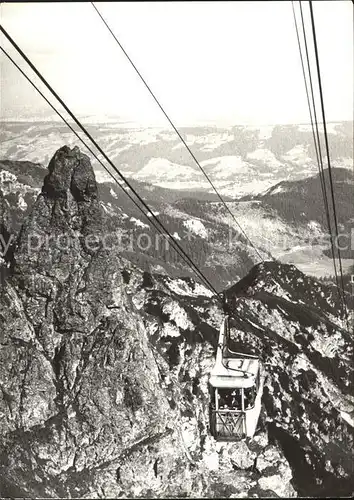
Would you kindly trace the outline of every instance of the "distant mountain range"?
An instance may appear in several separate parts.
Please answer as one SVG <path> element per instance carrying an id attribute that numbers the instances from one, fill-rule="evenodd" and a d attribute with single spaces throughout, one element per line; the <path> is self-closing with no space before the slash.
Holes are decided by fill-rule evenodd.
<path id="1" fill-rule="evenodd" d="M 278 182 L 285 180 L 297 180 L 314 175 L 318 170 L 311 128 L 307 125 L 284 125 L 255 128 L 240 126 L 225 128 L 208 126 L 200 127 L 184 127 L 179 130 L 184 139 L 203 168 L 222 195 L 237 198 L 241 196 L 263 192 Z M 136 128 L 126 127 L 121 123 L 91 123 L 92 119 L 85 125 L 90 132 L 116 166 L 129 178 L 150 183 L 155 186 L 186 191 L 192 190 L 198 193 L 212 193 L 213 189 L 175 133 L 169 129 L 159 128 Z M 26 160 L 47 165 L 54 151 L 66 143 L 71 147 L 80 142 L 65 125 L 55 122 L 3 122 L 1 130 L 2 158 L 14 160 Z M 334 167 L 351 168 L 353 163 L 353 122 L 341 122 L 328 124 L 332 163 Z M 96 160 L 92 160 L 98 182 L 108 181 L 110 177 Z"/>
<path id="2" fill-rule="evenodd" d="M 282 232 L 300 240 L 314 231 L 314 220 L 287 221 L 280 203 L 270 214 L 259 200 L 227 202 L 267 261 L 253 265 L 255 258 L 242 237 L 228 245 L 229 221 L 220 203 L 195 199 L 153 200 L 154 190 L 150 191 L 152 208 L 217 287 L 224 288 L 233 312 L 230 322 L 230 350 L 260 357 L 264 379 L 260 416 L 253 438 L 233 442 L 217 441 L 211 436 L 209 375 L 215 362 L 223 310 L 213 291 L 192 279 L 180 276 L 187 270 L 170 252 L 137 249 L 136 243 L 141 235 L 153 236 L 151 222 L 130 205 L 116 184 L 97 183 L 89 159 L 76 148 L 61 147 L 54 155 L 48 170 L 28 162 L 4 161 L 0 167 L 0 192 L 1 238 L 14 234 L 14 213 L 24 222 L 12 250 L 0 264 L 0 434 L 0 497 L 5 498 L 334 498 L 353 497 L 353 429 L 354 425 L 352 315 L 347 322 L 341 312 L 338 288 L 307 276 L 294 266 L 268 260 L 258 233 L 262 228 L 276 249 L 276 240 Z M 104 242 L 111 229 L 115 235 L 126 229 L 133 237 L 132 251 L 115 241 L 109 250 Z M 291 200 L 317 180 L 295 181 L 286 191 Z M 88 246 L 87 234 L 98 236 L 96 251 Z M 353 179 L 341 173 L 334 178 L 341 185 Z M 276 188 L 265 199 L 278 199 Z M 353 299 L 347 294 L 349 308 L 353 311 Z M 38 236 L 46 238 L 28 247 Z"/>
<path id="3" fill-rule="evenodd" d="M 320 234 L 314 234 L 321 228 L 328 231 L 328 222 L 325 209 L 319 174 L 299 181 L 281 181 L 261 195 L 243 197 L 244 201 L 252 199 L 261 203 L 265 210 L 276 211 L 285 221 L 293 226 L 298 226 L 304 222 L 312 224 L 313 230 L 312 239 Z M 344 258 L 354 258 L 354 207 L 354 170 L 335 168 L 332 174 L 332 179 L 334 186 L 334 195 L 339 236 L 338 244 Z M 330 176 L 327 168 L 324 174 L 330 217 L 329 221 L 334 235 L 335 227 L 332 200 L 330 189 Z"/>
<path id="4" fill-rule="evenodd" d="M 319 277 L 333 275 L 333 266 L 327 234 L 327 226 L 316 162 L 311 144 L 312 132 L 307 126 L 289 127 L 275 127 L 258 131 L 240 127 L 232 129 L 188 128 L 182 129 L 185 138 L 218 188 L 232 213 L 263 258 L 274 257 L 285 263 L 294 264 L 305 273 Z M 260 258 L 241 233 L 238 227 L 172 133 L 165 130 L 139 130 L 117 129 L 111 124 L 90 126 L 90 131 L 140 195 L 217 288 L 225 288 L 241 278 Z M 27 124 L 8 122 L 2 130 L 2 154 L 4 159 L 0 163 L 0 194 L 2 229 L 6 235 L 17 235 L 24 218 L 32 208 L 47 173 L 48 160 L 64 141 L 72 146 L 79 141 L 56 123 Z M 130 260 L 149 270 L 168 273 L 174 276 L 193 276 L 192 272 L 171 248 L 167 251 L 153 245 L 145 250 L 136 246 L 139 235 L 146 233 L 154 240 L 156 233 L 150 217 L 145 217 L 106 172 L 96 165 L 95 172 L 98 181 L 100 202 L 107 217 L 106 225 L 107 231 L 134 234 L 135 245 L 125 245 L 121 252 Z M 343 266 L 346 272 L 352 263 L 353 247 L 349 239 L 354 228 L 353 207 L 354 184 L 351 163 L 350 124 L 333 124 L 331 129 L 330 144 L 334 152 L 332 156 L 337 212 L 342 237 L 341 244 L 348 246 L 342 250 Z"/>

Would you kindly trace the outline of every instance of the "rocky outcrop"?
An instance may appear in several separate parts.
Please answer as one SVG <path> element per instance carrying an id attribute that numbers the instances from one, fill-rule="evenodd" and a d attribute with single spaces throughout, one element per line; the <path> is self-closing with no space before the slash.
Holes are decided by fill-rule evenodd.
<path id="1" fill-rule="evenodd" d="M 202 194 L 175 190 L 168 190 L 130 179 L 130 183 L 148 204 L 154 213 L 163 213 L 163 222 L 177 238 L 184 239 L 185 249 L 208 277 L 212 278 L 218 288 L 238 280 L 241 271 L 252 268 L 254 258 L 248 254 L 246 241 L 237 241 L 237 251 L 232 251 L 226 247 L 219 247 L 220 240 L 227 241 L 229 237 L 229 227 L 227 223 L 220 224 L 220 220 L 208 219 L 210 213 L 210 202 L 193 199 Z M 145 218 L 119 185 L 108 176 L 108 181 L 93 184 L 99 195 L 99 203 L 103 211 L 105 234 L 116 240 L 114 246 L 120 244 L 122 256 L 143 269 L 149 269 L 172 276 L 194 276 L 192 271 L 181 260 L 175 251 L 165 251 L 164 239 L 155 230 L 150 218 Z M 24 161 L 13 161 L 1 160 L 0 165 L 0 192 L 8 204 L 10 219 L 8 230 L 12 239 L 16 238 L 24 221 L 32 210 L 38 194 L 42 189 L 45 175 L 48 171 L 39 165 Z M 60 193 L 55 191 L 65 190 L 71 182 L 71 176 L 65 180 L 65 166 L 57 167 L 54 176 L 49 174 L 45 182 L 44 190 L 52 191 L 52 195 L 60 199 Z M 189 220 L 200 221 L 194 232 L 192 225 L 188 230 L 184 223 Z M 55 175 L 60 176 L 60 184 L 56 183 Z M 96 164 L 96 175 L 102 173 Z M 62 196 L 64 211 L 66 206 L 65 200 Z M 72 191 L 75 196 L 75 179 Z M 205 239 L 206 231 L 210 237 Z M 204 221 L 203 214 L 207 215 Z"/>
<path id="2" fill-rule="evenodd" d="M 173 417 L 160 383 L 156 361 L 143 325 L 138 315 L 132 315 L 130 299 L 124 290 L 123 267 L 119 255 L 107 253 L 100 245 L 100 225 L 101 215 L 93 172 L 88 159 L 78 149 L 70 150 L 64 147 L 56 153 L 50 164 L 42 192 L 21 231 L 16 250 L 12 277 L 1 289 L 1 316 L 2 330 L 1 371 L 3 456 L 7 457 L 2 465 L 5 482 L 31 495 L 58 496 L 96 495 L 107 482 L 100 473 L 112 460 L 118 470 L 120 458 L 141 441 L 148 443 L 170 437 L 171 443 L 177 439 L 173 434 Z M 88 246 L 88 238 L 96 239 L 96 247 Z M 118 484 L 115 469 L 114 484 Z"/>
<path id="3" fill-rule="evenodd" d="M 268 290 L 268 296 L 240 298 L 238 322 L 232 332 L 234 341 L 261 352 L 269 373 L 262 414 L 257 434 L 252 442 L 218 443 L 210 436 L 208 378 L 213 363 L 222 313 L 217 302 L 204 287 L 190 279 L 175 279 L 145 272 L 124 259 L 117 248 L 105 248 L 103 230 L 105 226 L 90 161 L 76 148 L 63 147 L 53 156 L 42 191 L 21 230 L 16 246 L 10 275 L 2 283 L 0 298 L 1 349 L 0 354 L 0 463 L 2 496 L 99 498 L 116 497 L 199 497 L 296 496 L 294 485 L 301 491 L 306 491 L 300 480 L 301 466 L 307 457 L 317 465 L 303 470 L 311 472 L 311 493 L 325 468 L 344 490 L 348 490 L 348 471 L 342 460 L 336 461 L 323 443 L 326 435 L 330 447 L 336 415 L 331 411 L 337 402 L 351 404 L 342 328 L 327 311 L 311 311 L 313 340 L 302 320 L 276 308 L 270 299 L 277 300 L 277 293 Z M 325 371 L 336 364 L 333 359 L 322 361 L 317 353 L 321 337 L 334 335 L 341 350 L 335 355 L 343 361 L 338 374 Z M 299 353 L 304 345 L 307 366 L 301 366 Z M 327 420 L 328 432 L 319 427 L 323 414 Z M 328 479 L 320 486 L 330 491 Z M 287 294 L 297 293 L 291 284 Z M 324 326 L 316 324 L 320 313 Z M 288 453 L 289 442 L 296 454 Z M 312 392 L 306 384 L 316 384 Z M 250 321 L 259 326 L 250 329 Z"/>
<path id="4" fill-rule="evenodd" d="M 0 262 L 3 264 L 11 259 L 10 257 L 9 246 L 11 246 L 11 227 L 10 216 L 7 202 L 0 191 Z"/>
<path id="5" fill-rule="evenodd" d="M 250 351 L 260 353 L 269 375 L 265 387 L 263 399 L 267 415 L 267 426 L 270 438 L 281 446 L 294 471 L 294 484 L 301 495 L 348 495 L 352 492 L 353 428 L 354 421 L 350 415 L 354 411 L 353 382 L 353 354 L 352 333 L 342 315 L 335 287 L 321 284 L 314 279 L 305 276 L 294 267 L 272 262 L 261 264 L 255 267 L 250 274 L 227 292 L 234 307 L 232 338 L 236 346 L 242 345 Z"/>

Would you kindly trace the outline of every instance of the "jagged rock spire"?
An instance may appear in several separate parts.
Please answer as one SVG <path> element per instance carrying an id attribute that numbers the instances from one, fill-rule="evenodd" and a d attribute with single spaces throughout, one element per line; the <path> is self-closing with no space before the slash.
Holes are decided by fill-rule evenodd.
<path id="1" fill-rule="evenodd" d="M 102 213 L 98 198 L 98 192 L 94 172 L 88 157 L 80 152 L 78 147 L 71 148 L 64 146 L 55 153 L 48 166 L 49 173 L 45 178 L 42 191 L 39 195 L 31 213 L 25 222 L 20 233 L 15 253 L 15 273 L 27 274 L 35 270 L 36 273 L 45 274 L 59 277 L 70 273 L 73 265 L 77 265 L 84 259 L 98 251 L 100 247 L 100 241 L 102 229 Z"/>
<path id="2" fill-rule="evenodd" d="M 93 199 L 97 199 L 97 186 L 93 169 L 89 159 L 86 155 L 82 154 L 76 145 L 72 150 L 68 146 L 64 146 L 55 153 L 48 166 L 49 174 L 45 177 L 42 193 L 50 198 L 56 199 L 59 198 L 66 198 L 69 192 L 76 201 L 89 201 Z"/>

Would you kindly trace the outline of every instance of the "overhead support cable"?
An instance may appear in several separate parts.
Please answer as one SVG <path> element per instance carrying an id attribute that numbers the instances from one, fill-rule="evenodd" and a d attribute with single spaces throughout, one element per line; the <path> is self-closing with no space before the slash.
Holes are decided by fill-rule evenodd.
<path id="1" fill-rule="evenodd" d="M 327 160 L 330 185 L 330 189 L 333 208 L 333 215 L 335 227 L 335 232 L 337 245 L 338 257 L 341 278 L 341 282 L 344 301 L 345 301 L 345 289 L 343 275 L 342 260 L 339 245 L 338 247 L 339 238 L 338 219 L 337 214 L 335 198 L 331 163 L 327 129 L 323 94 L 321 73 L 320 69 L 318 49 L 316 31 L 313 11 L 312 0 L 309 0 L 310 13 L 315 53 L 317 73 L 318 79 L 321 108 L 323 125 Z"/>
<path id="2" fill-rule="evenodd" d="M 105 170 L 119 186 L 123 189 L 125 193 L 135 205 L 137 203 L 130 194 L 122 186 L 113 174 L 93 151 L 77 132 L 72 126 L 65 118 L 53 105 L 49 100 L 30 78 L 28 76 L 4 48 L 0 46 L 0 48 L 2 51 L 18 70 L 34 88 L 39 94 L 47 103 L 51 108 L 62 120 L 66 125 L 81 142 L 85 147 L 91 154 L 101 165 Z M 149 217 L 146 218 L 150 221 Z"/>
<path id="3" fill-rule="evenodd" d="M 294 1 L 292 0 L 292 5 L 293 15 L 296 32 L 299 51 L 305 87 L 308 107 L 309 111 L 314 144 L 317 163 L 318 165 L 320 179 L 323 196 L 324 199 L 326 195 L 324 188 L 324 183 L 320 163 L 322 160 L 317 143 L 320 145 L 319 135 L 318 134 L 317 120 L 316 118 L 317 137 L 317 141 L 316 138 L 314 120 L 313 116 L 308 87 L 303 55 L 301 44 L 299 31 L 298 24 L 295 11 Z M 302 23 L 302 30 L 304 38 L 307 60 L 307 64 L 309 76 L 311 92 L 312 96 L 312 103 L 314 110 L 314 115 L 316 116 L 315 102 L 314 99 L 311 70 L 310 70 L 306 36 L 304 29 L 304 24 L 302 14 L 302 9 L 301 2 L 299 2 L 301 11 Z"/>
<path id="4" fill-rule="evenodd" d="M 179 250 L 184 259 L 202 281 L 217 297 L 220 300 L 218 293 L 213 286 L 183 249 L 156 216 L 150 208 L 136 191 L 126 178 L 125 178 L 91 135 L 72 112 L 65 103 L 46 80 L 40 72 L 16 43 L 2 25 L 0 26 L 0 30 L 37 76 L 48 89 L 74 121 L 79 128 L 85 134 L 107 162 L 131 190 L 140 202 L 149 213 L 153 219 L 158 225 L 160 233 L 165 235 L 171 242 L 175 250 Z M 141 207 L 135 202 L 136 206 L 145 214 Z M 127 190 L 119 183 L 117 184 L 125 191 Z M 78 136 L 80 140 L 82 139 Z"/>
<path id="5" fill-rule="evenodd" d="M 230 209 L 225 202 L 207 173 L 203 168 L 177 128 L 172 121 L 159 101 L 142 75 L 116 36 L 99 10 L 92 1 L 91 4 L 108 30 L 139 77 L 160 109 L 179 138 L 191 156 L 194 161 L 205 177 L 213 189 L 221 203 L 222 203 L 227 212 L 230 214 L 240 231 L 261 260 L 263 262 L 265 261 L 243 229 Z"/>
<path id="6" fill-rule="evenodd" d="M 301 16 L 302 32 L 305 48 L 307 65 L 307 69 L 309 77 L 309 85 L 311 93 L 311 97 L 313 110 L 313 116 L 312 112 L 308 88 L 307 78 L 304 63 L 304 61 L 296 15 L 295 13 L 294 2 L 292 1 L 293 14 L 299 50 L 305 86 L 312 130 L 320 181 L 327 223 L 331 246 L 333 264 L 337 287 L 340 302 L 342 303 L 342 309 L 344 306 L 344 299 L 341 292 L 341 287 L 338 274 L 335 253 L 335 245 L 333 240 L 333 236 L 327 192 L 322 155 L 321 145 L 316 108 L 310 62 L 305 25 L 301 1 L 299 3 Z"/>

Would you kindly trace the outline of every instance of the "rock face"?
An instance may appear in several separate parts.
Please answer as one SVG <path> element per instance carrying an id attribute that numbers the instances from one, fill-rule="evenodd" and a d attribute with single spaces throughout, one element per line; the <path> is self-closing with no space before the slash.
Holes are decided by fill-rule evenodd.
<path id="1" fill-rule="evenodd" d="M 13 450 L 6 455 L 7 480 L 33 494 L 61 496 L 74 495 L 83 487 L 90 488 L 84 479 L 86 474 L 119 455 L 141 440 L 153 440 L 168 433 L 168 403 L 159 387 L 159 376 L 156 363 L 141 320 L 131 315 L 129 298 L 123 289 L 122 263 L 117 255 L 109 255 L 100 244 L 100 212 L 94 175 L 88 159 L 75 148 L 71 150 L 65 147 L 56 153 L 49 165 L 49 173 L 33 210 L 21 231 L 15 254 L 12 279 L 1 290 L 3 338 L 2 361 L 3 378 L 1 406 L 4 417 L 0 428 L 5 440 Z M 88 244 L 88 237 L 96 241 L 96 249 Z"/>
<path id="2" fill-rule="evenodd" d="M 340 318 L 340 307 L 334 286 L 325 286 L 299 272 L 295 267 L 273 263 L 266 263 L 256 266 L 249 275 L 227 291 L 234 306 L 232 338 L 236 345 L 246 347 L 250 353 L 260 352 L 269 375 L 262 398 L 266 409 L 269 437 L 280 444 L 294 471 L 294 483 L 301 495 L 347 495 L 351 493 L 353 453 L 353 412 L 354 408 L 353 387 L 353 351 L 352 334 L 345 320 Z M 354 307 L 349 299 L 349 306 Z"/>
<path id="3" fill-rule="evenodd" d="M 10 216 L 7 203 L 0 191 L 0 230 L 1 246 L 0 263 L 4 265 L 8 260 L 11 260 L 10 256 L 9 247 L 11 244 L 11 229 Z M 2 267 L 1 280 L 2 281 L 4 277 L 4 267 Z"/>
<path id="4" fill-rule="evenodd" d="M 101 498 L 114 497 L 203 497 L 296 496 L 294 486 L 301 492 L 331 491 L 330 480 L 344 492 L 350 491 L 348 465 L 351 435 L 348 427 L 343 432 L 346 441 L 336 441 L 337 448 L 333 449 L 335 426 L 341 421 L 337 410 L 351 411 L 348 362 L 349 342 L 341 324 L 334 318 L 334 310 L 311 309 L 305 323 L 292 302 L 299 304 L 294 282 L 288 286 L 288 311 L 283 301 L 278 304 L 280 284 L 260 297 L 241 296 L 241 290 L 231 290 L 231 294 L 238 297 L 238 312 L 232 333 L 234 341 L 261 352 L 269 373 L 258 432 L 252 442 L 216 443 L 209 433 L 209 414 L 208 375 L 213 364 L 222 312 L 216 300 L 199 284 L 188 278 L 180 279 L 144 272 L 121 257 L 117 248 L 105 246 L 103 216 L 97 195 L 97 188 L 89 159 L 76 148 L 63 147 L 54 155 L 41 193 L 22 227 L 14 252 L 9 275 L 2 282 L 0 298 L 0 458 L 1 496 Z M 307 491 L 300 471 L 310 474 L 311 483 Z M 268 268 L 276 280 L 281 281 L 272 268 Z M 323 483 L 319 485 L 324 469 L 327 475 Z M 250 284 L 256 292 L 259 281 Z M 329 345 L 327 355 L 320 350 Z M 283 265 L 278 270 L 288 273 Z M 322 295 L 314 290 L 315 298 Z"/>

